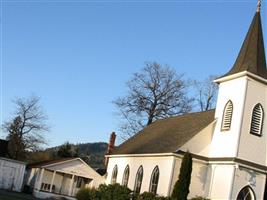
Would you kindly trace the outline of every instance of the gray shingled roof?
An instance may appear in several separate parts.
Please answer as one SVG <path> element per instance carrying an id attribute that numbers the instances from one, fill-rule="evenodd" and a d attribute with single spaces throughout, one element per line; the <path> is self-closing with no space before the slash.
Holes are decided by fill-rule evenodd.
<path id="1" fill-rule="evenodd" d="M 254 74 L 264 78 L 267 79 L 267 76 L 266 63 L 264 45 L 262 29 L 260 12 L 256 12 L 256 13 L 251 24 L 248 32 L 241 48 L 238 56 L 231 70 L 226 74 L 223 77 L 244 71 L 248 71 Z"/>
<path id="2" fill-rule="evenodd" d="M 148 126 L 141 131 L 139 133 L 117 147 L 111 154 L 132 154 L 155 153 L 169 153 L 174 152 L 214 120 L 214 110 L 209 110 L 211 111 L 192 113 L 180 116 L 172 117 L 165 119 L 157 121 Z"/>

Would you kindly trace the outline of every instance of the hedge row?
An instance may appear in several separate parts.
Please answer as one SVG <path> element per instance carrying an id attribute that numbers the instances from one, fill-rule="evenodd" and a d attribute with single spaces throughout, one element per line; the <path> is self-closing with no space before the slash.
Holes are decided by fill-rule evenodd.
<path id="1" fill-rule="evenodd" d="M 152 193 L 146 192 L 143 193 L 139 195 L 133 195 L 133 192 L 128 188 L 124 186 L 122 186 L 118 184 L 109 185 L 101 184 L 98 189 L 92 189 L 86 188 L 80 189 L 76 195 L 77 200 L 177 200 L 170 197 L 164 197 L 158 196 Z M 198 197 L 193 199 L 197 200 L 205 200 L 207 199 L 200 197 Z"/>
<path id="2" fill-rule="evenodd" d="M 77 200 L 171 200 L 170 198 L 166 197 L 161 197 L 157 196 L 153 193 L 145 192 L 142 194 L 138 195 L 134 195 L 132 191 L 128 188 L 124 186 L 122 186 L 118 184 L 109 185 L 101 184 L 98 189 L 92 189 L 86 188 L 80 189 L 76 195 Z"/>

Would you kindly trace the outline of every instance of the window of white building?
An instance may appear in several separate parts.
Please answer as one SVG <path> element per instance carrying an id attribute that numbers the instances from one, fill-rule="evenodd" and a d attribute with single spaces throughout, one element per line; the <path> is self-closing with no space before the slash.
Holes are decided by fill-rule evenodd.
<path id="1" fill-rule="evenodd" d="M 233 108 L 233 104 L 231 100 L 230 100 L 226 103 L 223 114 L 222 123 L 221 129 L 222 131 L 226 131 L 230 130 L 232 118 Z"/>
<path id="2" fill-rule="evenodd" d="M 115 184 L 117 179 L 118 168 L 116 164 L 113 169 L 111 181 L 111 184 Z"/>
<path id="3" fill-rule="evenodd" d="M 258 104 L 253 108 L 252 117 L 250 131 L 250 133 L 258 136 L 261 136 L 262 132 L 263 116 L 263 106 L 262 108 L 261 104 Z"/>
<path id="4" fill-rule="evenodd" d="M 129 175 L 130 172 L 129 165 L 127 165 L 124 171 L 122 182 L 123 187 L 124 186 L 127 186 L 128 185 Z"/>
<path id="5" fill-rule="evenodd" d="M 247 186 L 243 188 L 239 193 L 237 197 L 237 200 L 253 200 L 257 199 L 255 197 L 255 195 L 253 191 L 250 186 Z"/>
<path id="6" fill-rule="evenodd" d="M 159 178 L 159 170 L 158 166 L 156 166 L 153 171 L 151 176 L 150 185 L 149 192 L 151 192 L 155 194 L 157 193 L 157 190 Z"/>
<path id="7" fill-rule="evenodd" d="M 142 182 L 143 176 L 143 168 L 141 165 L 138 170 L 136 175 L 134 189 L 134 193 L 139 194 L 141 189 Z"/>

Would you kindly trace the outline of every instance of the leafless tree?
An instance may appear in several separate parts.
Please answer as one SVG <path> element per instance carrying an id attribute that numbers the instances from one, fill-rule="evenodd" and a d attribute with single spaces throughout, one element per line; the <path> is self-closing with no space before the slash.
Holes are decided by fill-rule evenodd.
<path id="1" fill-rule="evenodd" d="M 202 81 L 193 81 L 193 86 L 196 93 L 194 99 L 196 103 L 196 109 L 200 111 L 206 111 L 215 107 L 216 100 L 218 88 L 218 85 L 212 81 L 217 77 L 215 76 L 209 76 L 209 77 L 205 79 Z"/>
<path id="2" fill-rule="evenodd" d="M 39 104 L 39 98 L 34 96 L 27 99 L 25 98 L 18 98 L 13 102 L 16 106 L 16 110 L 12 119 L 4 123 L 3 128 L 8 133 L 7 138 L 9 141 L 8 149 L 9 151 L 9 156 L 12 158 L 22 160 L 26 155 L 26 151 L 34 151 L 39 150 L 40 146 L 46 143 L 44 136 L 44 131 L 48 131 L 48 127 L 46 124 L 47 117 L 42 110 Z"/>
<path id="3" fill-rule="evenodd" d="M 187 96 L 186 89 L 187 85 L 183 79 L 182 75 L 178 75 L 176 71 L 167 66 L 163 66 L 155 62 L 151 63 L 145 63 L 145 67 L 138 73 L 134 73 L 133 78 L 126 84 L 128 89 L 127 93 L 124 97 L 120 97 L 113 102 L 119 110 L 120 114 L 124 120 L 121 127 L 124 134 L 124 140 L 136 133 L 142 128 L 152 123 L 156 120 L 166 118 L 171 116 L 178 115 L 189 112 L 191 109 L 191 100 Z"/>

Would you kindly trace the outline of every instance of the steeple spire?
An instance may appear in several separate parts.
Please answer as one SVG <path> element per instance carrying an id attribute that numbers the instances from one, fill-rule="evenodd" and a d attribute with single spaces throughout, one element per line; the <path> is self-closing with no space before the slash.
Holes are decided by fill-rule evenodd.
<path id="1" fill-rule="evenodd" d="M 246 71 L 261 77 L 267 79 L 266 61 L 263 37 L 262 29 L 260 12 L 261 2 L 262 1 L 258 0 L 256 13 L 255 14 L 247 34 L 244 41 L 237 58 L 232 68 L 228 73 L 223 76 L 224 77 Z"/>
<path id="2" fill-rule="evenodd" d="M 258 0 L 256 12 L 260 12 L 261 4 L 261 0 Z"/>

